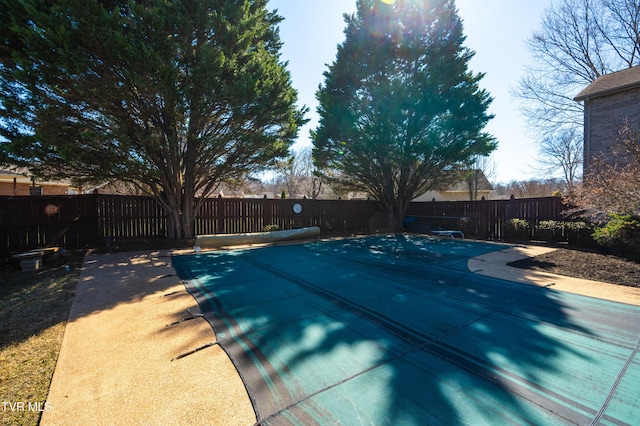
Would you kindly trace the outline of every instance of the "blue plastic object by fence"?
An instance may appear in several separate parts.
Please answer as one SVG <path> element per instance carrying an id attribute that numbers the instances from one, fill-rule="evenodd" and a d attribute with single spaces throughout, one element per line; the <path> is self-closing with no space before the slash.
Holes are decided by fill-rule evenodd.
<path id="1" fill-rule="evenodd" d="M 637 344 L 640 333 L 640 308 L 486 277 L 467 271 L 467 258 L 505 248 L 498 245 L 456 240 L 435 240 L 420 236 L 393 235 L 254 249 L 175 256 L 172 262 L 205 313 L 209 313 L 221 347 L 228 353 L 245 383 L 260 424 L 490 424 L 588 424 L 594 420 L 617 424 L 640 424 L 640 359 Z"/>

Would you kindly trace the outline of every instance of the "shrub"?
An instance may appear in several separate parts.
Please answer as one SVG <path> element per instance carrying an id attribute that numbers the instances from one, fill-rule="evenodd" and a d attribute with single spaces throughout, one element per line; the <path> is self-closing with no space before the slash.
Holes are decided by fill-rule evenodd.
<path id="1" fill-rule="evenodd" d="M 548 220 L 546 221 L 540 221 L 538 227 L 538 229 L 555 231 L 562 228 L 564 224 L 561 222 L 552 220 Z"/>
<path id="2" fill-rule="evenodd" d="M 540 221 L 537 228 L 537 235 L 541 240 L 554 242 L 561 241 L 567 241 L 572 244 L 585 245 L 593 245 L 593 240 L 591 236 L 593 229 L 586 222 L 580 221 L 571 222 L 569 221 L 560 221 L 548 220 L 546 221 Z"/>
<path id="3" fill-rule="evenodd" d="M 572 231 L 579 232 L 586 229 L 589 229 L 589 225 L 585 222 L 581 221 L 576 221 L 578 222 L 564 222 L 564 224 L 568 231 Z"/>
<path id="4" fill-rule="evenodd" d="M 596 242 L 607 249 L 617 253 L 630 255 L 636 258 L 640 252 L 640 217 L 631 215 L 622 215 L 614 214 L 609 221 L 603 227 L 598 227 L 592 235 Z"/>
<path id="5" fill-rule="evenodd" d="M 542 240 L 549 241 L 558 241 L 562 239 L 564 226 L 564 222 L 557 221 L 551 220 L 545 221 L 540 221 L 538 225 L 538 235 Z"/>
<path id="6" fill-rule="evenodd" d="M 570 244 L 575 244 L 583 246 L 594 246 L 594 241 L 592 235 L 594 231 L 591 225 L 583 221 L 577 221 L 575 222 L 564 222 L 565 230 L 568 240 Z"/>
<path id="7" fill-rule="evenodd" d="M 513 239 L 528 239 L 529 235 L 529 223 L 524 219 L 514 218 L 505 222 L 505 237 Z"/>
<path id="8" fill-rule="evenodd" d="M 268 232 L 279 231 L 280 229 L 280 227 L 276 224 L 270 224 L 272 225 L 267 225 L 263 227 L 264 232 Z"/>

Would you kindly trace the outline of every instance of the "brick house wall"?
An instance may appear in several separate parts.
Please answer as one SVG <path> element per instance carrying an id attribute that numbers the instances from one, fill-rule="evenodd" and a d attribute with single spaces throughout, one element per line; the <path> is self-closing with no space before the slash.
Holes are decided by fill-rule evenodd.
<path id="1" fill-rule="evenodd" d="M 0 170 L 0 196 L 8 196 L 55 195 L 68 195 L 70 188 L 70 184 L 62 182 L 40 182 L 36 181 L 37 194 L 32 194 L 32 188 L 33 184 L 30 178 L 22 174 L 10 171 Z"/>
<path id="2" fill-rule="evenodd" d="M 0 196 L 31 196 L 31 183 L 21 183 L 19 182 L 14 185 L 12 182 L 0 182 Z M 41 185 L 35 185 L 41 188 L 41 195 L 68 195 L 68 186 L 62 185 L 51 185 L 43 184 Z"/>
<path id="3" fill-rule="evenodd" d="M 68 189 L 69 189 L 68 185 L 55 185 L 43 184 L 41 185 L 42 189 L 42 194 L 45 195 L 67 195 L 68 193 Z"/>
<path id="4" fill-rule="evenodd" d="M 602 154 L 611 165 L 624 159 L 614 156 L 612 149 L 617 140 L 619 131 L 627 120 L 631 126 L 640 126 L 640 66 L 602 76 L 589 85 L 574 100 L 584 103 L 584 154 L 583 165 L 585 175 L 589 171 L 594 159 Z"/>
<path id="5" fill-rule="evenodd" d="M 637 126 L 640 118 L 640 89 L 636 89 L 606 96 L 598 97 L 585 102 L 585 137 L 584 166 L 587 171 L 594 156 L 602 154 L 609 163 L 613 164 L 617 161 L 612 152 L 612 147 L 618 137 L 618 133 L 627 119 L 631 125 Z"/>

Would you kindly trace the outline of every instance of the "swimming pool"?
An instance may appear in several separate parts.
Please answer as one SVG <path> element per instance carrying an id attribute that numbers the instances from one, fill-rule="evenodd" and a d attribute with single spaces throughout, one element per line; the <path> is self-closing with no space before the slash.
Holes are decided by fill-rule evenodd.
<path id="1" fill-rule="evenodd" d="M 215 330 L 219 345 L 227 352 L 244 381 L 260 424 L 515 424 L 588 424 L 594 421 L 618 424 L 640 424 L 640 359 L 637 354 L 640 331 L 640 308 L 483 276 L 468 271 L 467 259 L 507 247 L 501 245 L 460 240 L 438 240 L 418 235 L 391 235 L 174 256 L 174 266 Z"/>

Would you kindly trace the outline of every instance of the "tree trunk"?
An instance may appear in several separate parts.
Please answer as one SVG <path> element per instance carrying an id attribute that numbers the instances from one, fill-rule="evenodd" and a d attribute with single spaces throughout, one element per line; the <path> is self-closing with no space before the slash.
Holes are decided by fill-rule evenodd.
<path id="1" fill-rule="evenodd" d="M 195 236 L 194 223 L 195 217 L 194 212 L 195 214 L 194 198 L 188 194 L 184 194 L 182 202 L 181 227 L 181 236 L 180 240 L 185 241 L 193 239 Z"/>
<path id="2" fill-rule="evenodd" d="M 167 211 L 167 237 L 174 243 L 182 244 L 187 242 L 195 237 L 193 225 L 193 214 L 189 211 L 175 211 L 173 212 Z"/>
<path id="3" fill-rule="evenodd" d="M 404 215 L 396 216 L 396 214 L 392 214 L 393 226 L 394 224 L 393 232 L 396 233 L 403 233 L 404 231 Z"/>
<path id="4" fill-rule="evenodd" d="M 180 204 L 166 200 L 161 204 L 165 208 L 167 216 L 167 236 L 173 243 L 183 244 L 194 237 L 194 211 L 195 207 L 193 201 L 190 197 L 183 195 L 180 200 Z"/>
<path id="5" fill-rule="evenodd" d="M 391 212 L 393 228 L 393 232 L 398 233 L 404 232 L 404 220 L 406 212 L 408 205 L 405 201 L 405 197 L 399 196 L 394 200 L 392 206 L 392 210 Z"/>
<path id="6" fill-rule="evenodd" d="M 181 220 L 179 211 L 176 209 L 167 209 L 167 236 L 171 241 L 175 241 L 181 238 Z"/>

